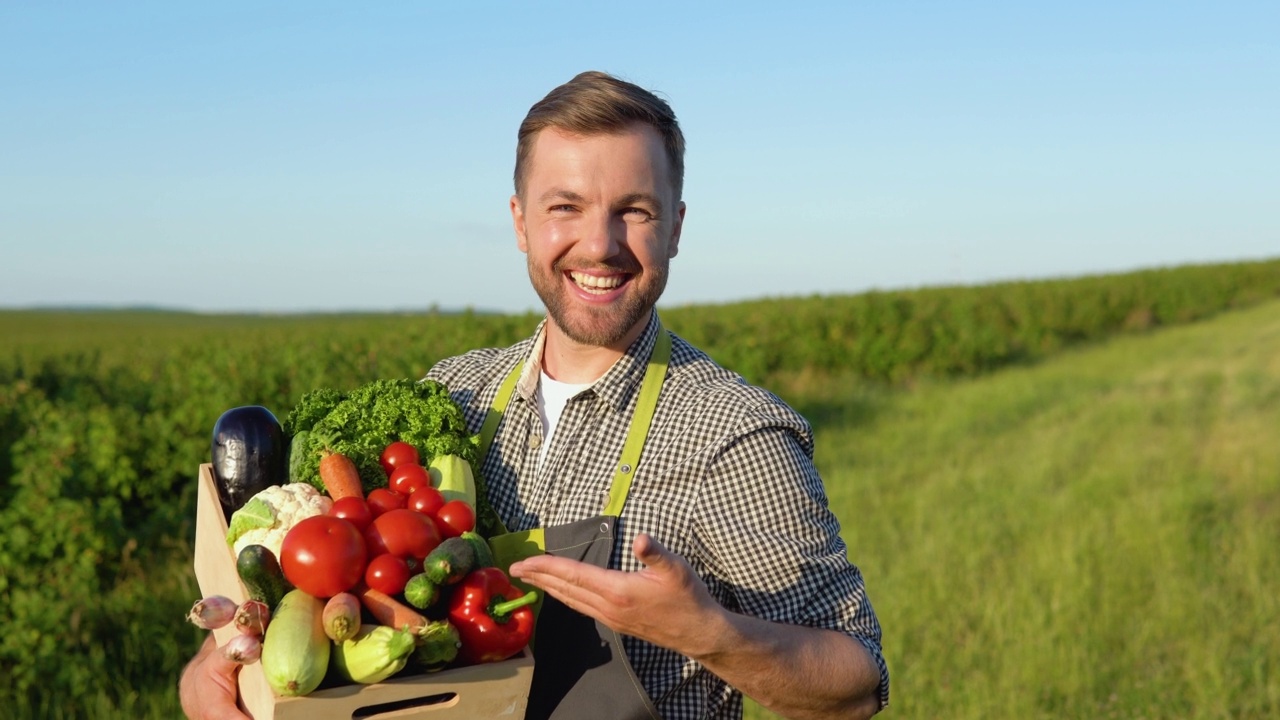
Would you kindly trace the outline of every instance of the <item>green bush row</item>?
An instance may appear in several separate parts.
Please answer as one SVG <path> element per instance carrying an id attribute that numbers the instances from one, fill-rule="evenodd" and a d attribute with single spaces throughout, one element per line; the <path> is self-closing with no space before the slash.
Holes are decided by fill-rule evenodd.
<path id="1" fill-rule="evenodd" d="M 828 296 L 666 309 L 663 315 L 669 326 L 724 364 L 760 381 L 778 374 L 817 370 L 848 372 L 870 379 L 896 381 L 923 375 L 948 377 L 980 373 L 1015 363 L 1038 359 L 1074 344 L 1164 325 L 1184 323 L 1280 295 L 1280 260 L 1259 262 L 1188 266 L 1067 279 Z"/>

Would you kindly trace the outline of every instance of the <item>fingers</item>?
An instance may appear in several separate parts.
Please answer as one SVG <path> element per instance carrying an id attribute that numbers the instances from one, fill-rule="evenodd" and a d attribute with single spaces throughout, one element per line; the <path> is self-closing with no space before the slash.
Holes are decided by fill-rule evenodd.
<path id="1" fill-rule="evenodd" d="M 577 596 L 599 595 L 618 590 L 625 585 L 657 581 L 659 575 L 667 575 L 677 570 L 681 560 L 648 534 L 639 534 L 633 544 L 633 551 L 638 560 L 658 575 L 623 573 L 594 566 L 589 564 L 548 555 L 535 556 L 512 564 L 509 571 L 511 576 L 554 594 L 562 600 L 573 599 Z"/>
<path id="2" fill-rule="evenodd" d="M 204 660 L 204 671 L 213 676 L 226 680 L 234 687 L 237 681 L 237 675 L 242 665 L 227 658 L 221 650 L 215 646 L 214 650 Z"/>
<path id="3" fill-rule="evenodd" d="M 210 633 L 198 653 L 188 664 L 181 677 L 179 691 L 182 708 L 187 717 L 193 720 L 251 720 L 237 706 L 238 689 L 237 676 L 241 666 L 225 658 L 218 648 L 214 636 Z"/>
<path id="4" fill-rule="evenodd" d="M 551 592 L 563 592 L 572 588 L 582 586 L 590 586 L 589 575 L 593 572 L 603 573 L 605 571 L 583 563 L 547 555 L 543 555 L 524 560 L 513 564 L 510 569 L 511 576 Z"/>
<path id="5" fill-rule="evenodd" d="M 647 534 L 639 533 L 633 543 L 633 552 L 636 558 L 647 567 L 653 570 L 660 571 L 668 569 L 674 560 L 674 556 L 660 543 Z"/>
<path id="6" fill-rule="evenodd" d="M 609 590 L 611 576 L 618 573 L 577 561 L 542 554 L 513 564 L 510 569 L 511 575 L 546 592 L 574 610 L 599 618 L 598 608 L 608 604 L 601 596 Z"/>

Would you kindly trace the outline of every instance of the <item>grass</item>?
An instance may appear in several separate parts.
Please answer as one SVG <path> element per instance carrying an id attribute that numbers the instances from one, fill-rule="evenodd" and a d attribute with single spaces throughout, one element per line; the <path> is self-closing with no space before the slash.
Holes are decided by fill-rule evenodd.
<path id="1" fill-rule="evenodd" d="M 786 393 L 818 426 L 818 461 L 854 559 L 864 571 L 882 626 L 893 679 L 890 718 L 1259 718 L 1280 716 L 1280 552 L 1280 303 L 1272 302 L 1210 321 L 1067 353 L 1037 366 L 1007 370 L 984 378 L 893 391 L 828 381 L 820 405 L 816 386 Z M 773 717 L 751 704 L 747 718 Z"/>

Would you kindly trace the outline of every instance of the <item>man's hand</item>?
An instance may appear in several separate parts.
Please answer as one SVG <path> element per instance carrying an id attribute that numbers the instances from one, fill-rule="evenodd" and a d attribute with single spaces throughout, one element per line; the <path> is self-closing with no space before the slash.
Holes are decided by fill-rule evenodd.
<path id="1" fill-rule="evenodd" d="M 525 559 L 512 565 L 510 574 L 545 591 L 571 608 L 600 621 L 615 630 L 672 650 L 696 661 L 734 687 L 776 713 L 792 719 L 869 718 L 880 709 L 876 691 L 880 673 L 869 652 L 855 639 L 837 631 L 771 622 L 731 612 L 721 607 L 684 559 L 672 553 L 646 534 L 637 535 L 632 552 L 646 567 L 633 573 L 601 569 L 581 562 L 545 555 Z"/>
<path id="2" fill-rule="evenodd" d="M 669 551 L 647 534 L 639 534 L 633 544 L 633 553 L 645 566 L 641 571 L 633 573 L 601 569 L 588 564 L 548 555 L 535 556 L 513 564 L 510 569 L 513 576 L 542 589 L 572 609 L 594 618 L 617 631 L 694 657 L 710 649 L 697 646 L 709 640 L 701 630 L 707 627 L 711 618 L 724 612 L 685 560 Z"/>
<path id="3" fill-rule="evenodd" d="M 240 665 L 227 659 L 218 651 L 214 635 L 210 633 L 198 653 L 186 666 L 180 680 L 180 699 L 184 713 L 192 720 L 252 720 L 237 707 L 238 686 L 237 678 Z"/>

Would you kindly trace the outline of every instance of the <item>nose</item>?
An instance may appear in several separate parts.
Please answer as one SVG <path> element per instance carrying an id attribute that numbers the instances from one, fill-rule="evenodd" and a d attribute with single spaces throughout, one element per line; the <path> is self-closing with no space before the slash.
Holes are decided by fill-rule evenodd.
<path id="1" fill-rule="evenodd" d="M 587 216 L 580 244 L 584 255 L 591 259 L 599 261 L 607 260 L 617 255 L 621 246 L 625 242 L 626 227 L 623 219 L 607 212 L 593 212 Z"/>

